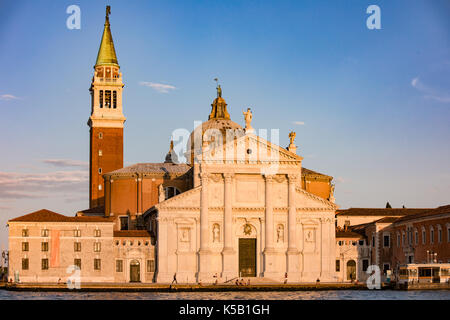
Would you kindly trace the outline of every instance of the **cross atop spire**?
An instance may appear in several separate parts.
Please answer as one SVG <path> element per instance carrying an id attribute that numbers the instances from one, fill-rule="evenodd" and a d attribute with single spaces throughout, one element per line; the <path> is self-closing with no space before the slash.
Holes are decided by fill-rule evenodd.
<path id="1" fill-rule="evenodd" d="M 110 28 L 109 17 L 111 13 L 111 7 L 107 5 L 106 9 L 106 13 L 104 29 L 102 38 L 95 66 L 105 65 L 109 66 L 113 65 L 115 66 L 119 66 L 118 63 L 111 32 Z"/>

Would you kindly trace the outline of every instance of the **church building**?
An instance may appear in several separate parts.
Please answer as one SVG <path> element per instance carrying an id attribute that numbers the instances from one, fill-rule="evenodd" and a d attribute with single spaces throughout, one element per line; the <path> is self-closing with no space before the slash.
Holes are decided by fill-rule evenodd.
<path id="1" fill-rule="evenodd" d="M 75 217 L 66 218 L 56 213 L 44 210 L 10 220 L 10 275 L 30 282 L 66 280 L 66 269 L 74 264 L 81 269 L 82 282 L 147 282 L 170 283 L 176 274 L 178 282 L 195 283 L 227 282 L 238 277 L 256 277 L 262 280 L 296 282 L 336 281 L 336 244 L 335 215 L 337 208 L 333 194 L 332 177 L 304 168 L 295 143 L 295 133 L 291 132 L 289 147 L 279 146 L 257 135 L 251 125 L 253 113 L 249 108 L 243 111 L 243 126 L 232 120 L 220 84 L 210 108 L 205 105 L 205 121 L 191 132 L 184 156 L 188 163 L 180 163 L 172 142 L 168 153 L 162 163 L 139 163 L 123 168 L 123 140 L 125 117 L 122 96 L 124 84 L 113 42 L 108 11 L 90 89 L 91 97 L 91 114 L 88 121 L 90 132 L 90 154 L 89 209 L 78 212 Z M 23 245 L 32 237 L 36 244 Z"/>

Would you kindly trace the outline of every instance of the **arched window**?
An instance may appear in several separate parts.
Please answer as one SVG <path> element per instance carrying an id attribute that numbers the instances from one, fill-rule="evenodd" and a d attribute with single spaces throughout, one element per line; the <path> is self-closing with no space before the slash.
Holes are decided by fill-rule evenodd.
<path id="1" fill-rule="evenodd" d="M 165 192 L 165 198 L 166 200 L 171 198 L 181 193 L 181 192 L 178 188 L 171 186 L 169 186 L 164 188 Z"/>
<path id="2" fill-rule="evenodd" d="M 442 241 L 442 227 L 439 225 L 437 225 L 438 235 L 438 243 L 441 243 Z"/>
<path id="3" fill-rule="evenodd" d="M 431 225 L 430 230 L 430 244 L 433 244 L 434 242 L 434 229 Z"/>
<path id="4" fill-rule="evenodd" d="M 350 281 L 356 280 L 356 262 L 353 260 L 349 260 L 347 263 L 347 280 L 352 280 Z"/>

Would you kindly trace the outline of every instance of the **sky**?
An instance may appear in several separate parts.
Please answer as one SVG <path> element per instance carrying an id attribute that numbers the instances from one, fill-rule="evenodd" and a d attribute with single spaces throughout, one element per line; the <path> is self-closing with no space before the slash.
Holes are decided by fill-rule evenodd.
<path id="1" fill-rule="evenodd" d="M 297 153 L 304 157 L 302 166 L 334 177 L 336 202 L 341 208 L 358 207 L 384 207 L 388 200 L 393 207 L 435 207 L 450 203 L 450 2 L 444 0 L 348 1 L 214 1 L 44 1 L 0 0 L 0 200 L 0 244 L 6 246 L 9 219 L 44 208 L 68 215 L 88 207 L 88 178 L 90 94 L 89 88 L 103 28 L 106 5 L 111 5 L 111 29 L 124 83 L 123 106 L 126 119 L 124 133 L 124 160 L 126 166 L 140 162 L 162 162 L 168 150 L 172 132 L 180 127 L 192 132 L 194 121 L 206 121 L 216 94 L 214 78 L 219 78 L 232 120 L 244 126 L 243 110 L 251 106 L 253 113 L 252 126 L 257 129 L 279 129 L 281 146 L 289 144 L 288 132 L 296 131 Z M 67 7 L 79 5 L 81 16 L 80 29 L 67 29 Z M 366 22 L 371 14 L 365 11 L 371 4 L 380 7 L 381 29 L 369 29 Z"/>

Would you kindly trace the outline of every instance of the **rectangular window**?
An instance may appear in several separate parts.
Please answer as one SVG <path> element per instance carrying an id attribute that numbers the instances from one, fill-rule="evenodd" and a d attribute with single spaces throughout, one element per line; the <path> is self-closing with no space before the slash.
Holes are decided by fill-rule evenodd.
<path id="1" fill-rule="evenodd" d="M 105 90 L 105 107 L 107 108 L 111 108 L 111 91 L 109 90 Z"/>
<path id="2" fill-rule="evenodd" d="M 101 250 L 101 243 L 99 242 L 95 242 L 94 245 L 94 252 L 100 252 Z"/>
<path id="3" fill-rule="evenodd" d="M 375 238 L 376 237 L 372 236 L 372 247 L 375 247 Z"/>
<path id="4" fill-rule="evenodd" d="M 384 235 L 383 239 L 384 245 L 384 247 L 390 247 L 390 236 L 388 235 Z"/>
<path id="5" fill-rule="evenodd" d="M 433 244 L 434 242 L 434 230 L 431 230 L 430 233 L 430 243 Z"/>
<path id="6" fill-rule="evenodd" d="M 422 232 L 422 243 L 425 244 L 426 244 L 426 232 L 424 229 Z"/>
<path id="7" fill-rule="evenodd" d="M 47 252 L 49 249 L 49 243 L 47 242 L 42 242 L 41 245 L 41 251 L 43 252 Z"/>
<path id="8" fill-rule="evenodd" d="M 41 269 L 44 270 L 48 270 L 49 268 L 49 262 L 47 258 L 43 259 L 41 261 Z"/>
<path id="9" fill-rule="evenodd" d="M 76 252 L 80 252 L 81 250 L 81 243 L 79 242 L 74 242 L 74 251 Z"/>
<path id="10" fill-rule="evenodd" d="M 400 234 L 397 234 L 397 247 L 400 247 Z"/>
<path id="11" fill-rule="evenodd" d="M 22 237 L 28 237 L 29 235 L 29 230 L 27 229 L 22 229 Z"/>
<path id="12" fill-rule="evenodd" d="M 22 251 L 29 251 L 29 243 L 27 242 L 22 242 Z"/>
<path id="13" fill-rule="evenodd" d="M 123 260 L 116 260 L 116 272 L 123 272 Z"/>
<path id="14" fill-rule="evenodd" d="M 123 230 L 128 230 L 128 217 L 126 216 L 124 217 L 120 217 L 120 229 Z"/>
<path id="15" fill-rule="evenodd" d="M 405 235 L 406 234 L 402 233 L 402 246 L 405 246 L 406 242 L 405 244 Z"/>
<path id="16" fill-rule="evenodd" d="M 117 92 L 115 91 L 113 91 L 113 108 L 116 109 L 117 107 Z"/>
<path id="17" fill-rule="evenodd" d="M 450 227 L 448 227 L 447 230 L 447 242 L 450 242 Z"/>
<path id="18" fill-rule="evenodd" d="M 75 229 L 74 232 L 74 237 L 81 237 L 81 230 L 77 229 Z"/>
<path id="19" fill-rule="evenodd" d="M 363 272 L 367 271 L 369 264 L 369 260 L 367 259 L 363 259 L 362 262 L 362 271 L 365 271 Z"/>
<path id="20" fill-rule="evenodd" d="M 100 229 L 96 229 L 95 231 L 94 229 L 94 237 L 101 237 L 101 230 Z"/>
<path id="21" fill-rule="evenodd" d="M 29 268 L 29 259 L 27 258 L 22 258 L 22 270 L 28 270 Z"/>
<path id="22" fill-rule="evenodd" d="M 100 108 L 103 108 L 103 90 L 100 90 L 99 93 L 99 100 Z"/>
<path id="23" fill-rule="evenodd" d="M 154 272 L 155 270 L 155 261 L 153 260 L 147 260 L 147 272 Z"/>
<path id="24" fill-rule="evenodd" d="M 49 230 L 47 229 L 42 229 L 41 232 L 41 237 L 48 237 L 49 235 Z"/>
<path id="25" fill-rule="evenodd" d="M 98 154 L 99 152 L 99 156 L 102 156 L 102 150 L 99 150 Z"/>
<path id="26" fill-rule="evenodd" d="M 418 245 L 418 240 L 419 242 L 418 237 L 418 231 L 415 231 L 415 245 Z"/>
<path id="27" fill-rule="evenodd" d="M 340 260 L 336 260 L 336 272 L 340 272 Z"/>
<path id="28" fill-rule="evenodd" d="M 94 270 L 101 270 L 101 259 L 94 259 Z"/>
<path id="29" fill-rule="evenodd" d="M 77 258 L 75 259 L 74 260 L 74 265 L 79 268 L 80 271 L 81 269 L 81 259 Z"/>

